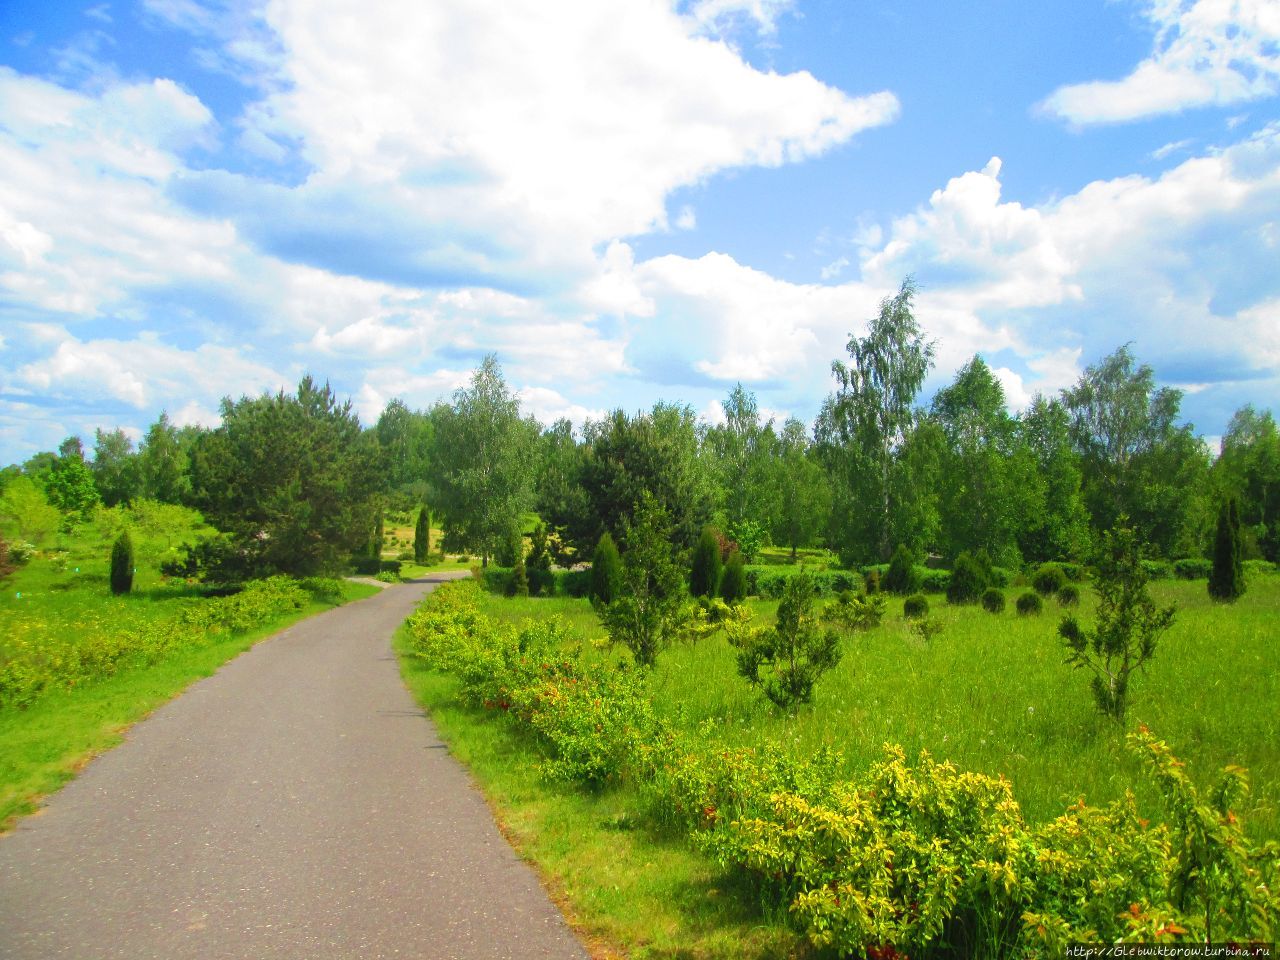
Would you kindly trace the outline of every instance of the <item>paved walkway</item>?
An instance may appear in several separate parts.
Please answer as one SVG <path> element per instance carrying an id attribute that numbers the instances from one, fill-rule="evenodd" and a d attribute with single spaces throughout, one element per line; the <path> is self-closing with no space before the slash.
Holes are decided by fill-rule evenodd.
<path id="1" fill-rule="evenodd" d="M 397 587 L 302 622 L 242 655 L 133 728 L 124 744 L 101 757 L 0 843 L 0 957 L 147 960 L 234 958 L 238 960 L 584 958 L 583 953 L 530 870 L 501 837 L 482 798 L 401 683 L 388 638 L 433 584 L 425 581 Z"/>

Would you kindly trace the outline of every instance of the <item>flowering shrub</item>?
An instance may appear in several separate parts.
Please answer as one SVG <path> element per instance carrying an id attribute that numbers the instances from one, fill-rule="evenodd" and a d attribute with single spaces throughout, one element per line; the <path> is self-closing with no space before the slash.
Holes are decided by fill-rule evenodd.
<path id="1" fill-rule="evenodd" d="M 783 907 L 814 944 L 842 956 L 891 957 L 913 956 L 1058 957 L 1069 943 L 1272 941 L 1280 930 L 1280 847 L 1251 845 L 1231 807 L 1247 786 L 1243 771 L 1231 767 L 1208 798 L 1199 796 L 1169 748 L 1144 729 L 1128 738 L 1166 799 L 1170 822 L 1153 825 L 1140 818 L 1132 794 L 1101 809 L 1078 802 L 1049 824 L 1027 825 L 1007 780 L 958 770 L 923 753 L 911 761 L 900 747 L 886 745 L 884 760 L 856 779 L 846 778 L 838 754 L 828 749 L 800 759 L 775 749 L 726 749 L 712 741 L 710 726 L 694 735 L 680 733 L 654 714 L 643 670 L 590 665 L 574 652 L 558 622 L 528 623 L 520 630 L 497 627 L 476 612 L 473 583 L 441 586 L 410 621 L 414 651 L 434 666 L 460 676 L 464 701 L 499 711 L 534 734 L 547 752 L 546 775 L 594 786 L 622 779 L 632 783 L 645 811 L 656 822 L 687 831 L 693 843 L 724 867 L 751 872 L 767 902 Z"/>

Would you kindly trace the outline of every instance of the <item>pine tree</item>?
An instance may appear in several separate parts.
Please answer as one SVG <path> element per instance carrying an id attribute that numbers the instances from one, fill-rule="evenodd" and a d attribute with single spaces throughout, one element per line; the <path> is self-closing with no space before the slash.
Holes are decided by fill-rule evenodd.
<path id="1" fill-rule="evenodd" d="M 690 577 L 690 587 L 692 595 L 696 597 L 708 597 L 715 596 L 719 587 L 722 570 L 719 540 L 712 528 L 706 527 L 702 532 L 693 556 Z"/>
<path id="2" fill-rule="evenodd" d="M 733 604 L 739 603 L 745 600 L 747 595 L 747 585 L 745 571 L 745 560 L 740 551 L 734 550 L 730 555 L 721 577 L 720 592 L 722 598 L 726 603 Z"/>
<path id="3" fill-rule="evenodd" d="M 521 597 L 528 597 L 530 592 L 529 581 L 523 551 L 519 551 L 517 555 L 511 578 L 508 592 L 510 596 Z"/>
<path id="4" fill-rule="evenodd" d="M 420 510 L 415 527 L 414 550 L 414 558 L 416 563 L 421 564 L 427 563 L 430 550 L 430 511 L 424 504 Z"/>
<path id="5" fill-rule="evenodd" d="M 114 543 L 112 548 L 110 566 L 110 588 L 112 593 L 116 595 L 126 594 L 130 592 L 132 587 L 134 567 L 134 557 L 132 544 L 127 530 L 121 533 Z"/>
<path id="6" fill-rule="evenodd" d="M 621 561 L 618 549 L 611 535 L 606 531 L 601 537 L 594 553 L 591 574 L 589 595 L 593 603 L 606 605 L 612 602 L 619 596 L 621 580 Z"/>
<path id="7" fill-rule="evenodd" d="M 1233 496 L 1224 501 L 1220 509 L 1214 547 L 1213 565 L 1208 584 L 1208 592 L 1213 599 L 1225 602 L 1233 602 L 1245 592 L 1243 565 L 1243 548 L 1237 502 Z"/>

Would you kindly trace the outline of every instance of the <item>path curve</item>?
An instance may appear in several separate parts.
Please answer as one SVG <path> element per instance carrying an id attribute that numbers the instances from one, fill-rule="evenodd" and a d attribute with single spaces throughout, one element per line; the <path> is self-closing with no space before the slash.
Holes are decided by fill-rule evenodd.
<path id="1" fill-rule="evenodd" d="M 439 577 L 397 587 L 305 620 L 243 654 L 131 729 L 124 744 L 101 757 L 0 842 L 0 958 L 91 960 L 298 960 L 572 958 L 586 957 L 527 865 L 518 859 L 496 828 L 484 800 L 404 687 L 388 640 Z"/>

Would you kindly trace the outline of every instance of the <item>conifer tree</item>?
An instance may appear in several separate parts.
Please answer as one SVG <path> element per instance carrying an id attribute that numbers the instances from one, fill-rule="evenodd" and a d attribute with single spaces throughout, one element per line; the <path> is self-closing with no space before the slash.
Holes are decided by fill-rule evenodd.
<path id="1" fill-rule="evenodd" d="M 735 549 L 730 555 L 721 577 L 720 594 L 725 603 L 734 604 L 739 603 L 745 600 L 747 595 L 747 585 L 745 571 L 745 561 L 740 551 Z"/>
<path id="2" fill-rule="evenodd" d="M 709 527 L 704 527 L 693 556 L 690 578 L 690 587 L 692 595 L 696 597 L 710 597 L 715 596 L 719 587 L 722 570 L 719 542 L 714 530 Z"/>
<path id="3" fill-rule="evenodd" d="M 620 594 L 621 574 L 621 561 L 618 549 L 611 535 L 606 531 L 600 538 L 593 557 L 591 572 L 589 595 L 593 603 L 607 605 L 615 600 Z"/>
<path id="4" fill-rule="evenodd" d="M 881 583 L 881 588 L 889 592 L 902 595 L 910 595 L 919 592 L 921 587 L 920 578 L 914 566 L 914 558 L 910 550 L 903 544 L 899 544 L 891 559 L 889 566 Z"/>
<path id="5" fill-rule="evenodd" d="M 509 595 L 519 597 L 529 597 L 530 588 L 526 565 L 522 549 L 517 554 L 509 589 Z"/>
<path id="6" fill-rule="evenodd" d="M 414 549 L 414 558 L 416 563 L 423 564 L 427 562 L 430 551 L 430 511 L 425 505 L 420 508 L 415 528 Z"/>
<path id="7" fill-rule="evenodd" d="M 133 578 L 134 564 L 134 557 L 132 544 L 127 529 L 119 535 L 112 547 L 110 566 L 110 588 L 112 593 L 116 595 L 126 594 L 131 591 Z"/>
<path id="8" fill-rule="evenodd" d="M 1231 603 L 1244 593 L 1245 587 L 1243 568 L 1243 547 L 1237 503 L 1235 497 L 1229 497 L 1222 504 L 1219 514 L 1214 547 L 1213 564 L 1208 583 L 1208 592 L 1213 599 Z"/>

